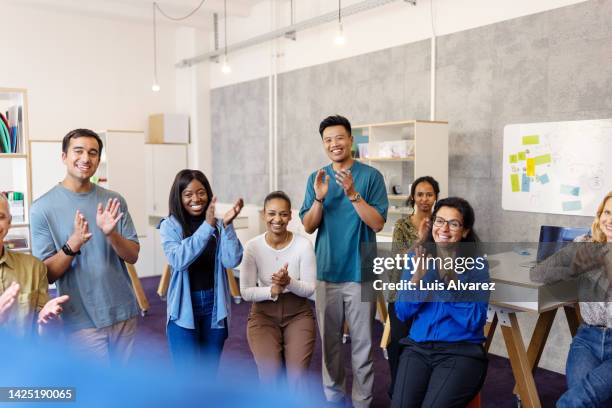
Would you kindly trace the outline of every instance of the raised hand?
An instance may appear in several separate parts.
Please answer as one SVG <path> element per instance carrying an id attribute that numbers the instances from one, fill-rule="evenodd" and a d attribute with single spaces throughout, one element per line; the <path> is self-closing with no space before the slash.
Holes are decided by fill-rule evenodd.
<path id="1" fill-rule="evenodd" d="M 216 225 L 216 220 L 215 216 L 216 204 L 217 199 L 214 195 L 206 211 L 205 218 L 206 222 L 207 222 L 213 227 L 217 226 Z"/>
<path id="2" fill-rule="evenodd" d="M 342 187 L 346 195 L 352 195 L 355 193 L 354 186 L 353 178 L 350 170 L 346 169 L 347 170 L 341 170 L 335 173 L 336 183 L 341 187 Z"/>
<path id="3" fill-rule="evenodd" d="M 236 200 L 231 209 L 228 210 L 225 214 L 223 218 L 224 226 L 226 226 L 230 224 L 236 217 L 241 211 L 244 206 L 244 202 L 242 198 L 240 198 Z"/>
<path id="4" fill-rule="evenodd" d="M 57 319 L 63 311 L 62 304 L 69 300 L 69 295 L 63 295 L 50 300 L 45 305 L 39 313 L 38 318 L 38 324 L 46 324 L 52 320 Z"/>
<path id="5" fill-rule="evenodd" d="M 14 281 L 0 296 L 0 325 L 6 322 L 9 316 L 11 306 L 13 305 L 17 297 L 20 287 L 21 286 Z"/>
<path id="6" fill-rule="evenodd" d="M 110 235 L 114 231 L 117 224 L 124 214 L 120 210 L 120 202 L 118 198 L 109 199 L 105 207 L 103 209 L 102 203 L 99 203 L 97 208 L 96 221 L 97 226 L 101 229 L 106 236 Z"/>
<path id="7" fill-rule="evenodd" d="M 329 186 L 329 181 L 330 177 L 326 173 L 324 169 L 320 169 L 317 173 L 314 183 L 315 197 L 320 200 L 323 200 L 327 194 Z"/>
<path id="8" fill-rule="evenodd" d="M 87 221 L 81 212 L 77 209 L 75 216 L 73 227 L 73 232 L 68 240 L 68 244 L 71 250 L 75 252 L 79 251 L 82 246 L 89 241 L 93 234 L 89 230 L 89 225 Z"/>

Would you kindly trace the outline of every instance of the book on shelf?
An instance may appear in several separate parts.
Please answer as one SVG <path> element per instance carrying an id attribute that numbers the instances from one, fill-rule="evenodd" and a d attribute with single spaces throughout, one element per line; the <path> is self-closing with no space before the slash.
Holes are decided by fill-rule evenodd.
<path id="1" fill-rule="evenodd" d="M 19 153 L 22 149 L 21 143 L 23 132 L 23 114 L 22 107 L 16 105 L 8 108 L 8 110 L 4 113 L 0 112 L 0 153 Z"/>

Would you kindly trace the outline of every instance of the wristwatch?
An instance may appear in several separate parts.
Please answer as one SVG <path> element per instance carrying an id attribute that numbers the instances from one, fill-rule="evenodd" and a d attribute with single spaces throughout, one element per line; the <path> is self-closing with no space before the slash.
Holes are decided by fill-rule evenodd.
<path id="1" fill-rule="evenodd" d="M 362 197 L 361 196 L 359 192 L 356 192 L 354 195 L 350 196 L 349 195 L 349 200 L 354 203 L 360 201 Z"/>
<path id="2" fill-rule="evenodd" d="M 72 256 L 73 257 L 81 254 L 81 252 L 80 250 L 76 252 L 73 251 L 68 244 L 69 243 L 65 243 L 61 248 L 64 253 L 68 256 Z"/>
<path id="3" fill-rule="evenodd" d="M 322 204 L 323 204 L 324 200 L 324 198 L 320 199 L 315 196 L 314 199 L 314 201 L 316 201 Z"/>

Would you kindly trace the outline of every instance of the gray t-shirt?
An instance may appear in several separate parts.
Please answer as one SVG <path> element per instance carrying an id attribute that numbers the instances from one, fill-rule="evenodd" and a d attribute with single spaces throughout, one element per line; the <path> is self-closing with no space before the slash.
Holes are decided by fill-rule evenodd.
<path id="1" fill-rule="evenodd" d="M 105 206 L 109 198 L 118 198 L 120 202 L 120 212 L 124 213 L 116 227 L 117 231 L 127 239 L 138 242 L 137 234 L 124 199 L 119 194 L 95 185 L 92 190 L 86 193 L 75 193 L 58 184 L 44 195 L 34 202 L 31 209 L 32 249 L 33 255 L 44 260 L 59 252 L 74 230 L 74 220 L 77 209 L 83 214 L 89 225 L 89 231 L 93 233 L 91 239 L 80 249 L 81 254 L 74 257 L 69 268 L 62 277 L 55 282 L 60 295 L 69 295 L 70 299 L 64 306 L 63 318 L 65 327 L 69 330 L 106 327 L 131 318 L 138 314 L 138 309 L 131 283 L 124 261 L 119 257 L 96 224 L 97 204 L 101 203 Z"/>

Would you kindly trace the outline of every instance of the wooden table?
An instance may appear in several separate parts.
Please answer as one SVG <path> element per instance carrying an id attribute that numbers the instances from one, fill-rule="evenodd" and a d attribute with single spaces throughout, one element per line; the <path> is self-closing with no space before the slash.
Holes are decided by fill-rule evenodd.
<path id="1" fill-rule="evenodd" d="M 540 399 L 535 384 L 533 373 L 537 367 L 558 309 L 563 306 L 572 336 L 576 333 L 580 320 L 575 284 L 571 282 L 562 282 L 550 285 L 532 282 L 529 277 L 529 265 L 534 259 L 535 255 L 521 255 L 515 252 L 506 252 L 489 256 L 491 281 L 496 283 L 496 287 L 491 296 L 485 333 L 486 338 L 485 349 L 489 349 L 496 327 L 500 325 L 516 383 L 514 393 L 518 395 L 524 407 L 541 407 Z M 538 312 L 538 319 L 528 347 L 524 344 L 517 318 L 519 312 Z"/>

